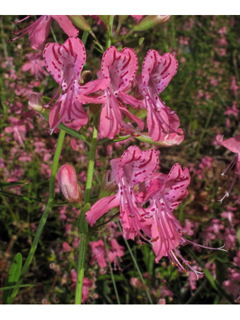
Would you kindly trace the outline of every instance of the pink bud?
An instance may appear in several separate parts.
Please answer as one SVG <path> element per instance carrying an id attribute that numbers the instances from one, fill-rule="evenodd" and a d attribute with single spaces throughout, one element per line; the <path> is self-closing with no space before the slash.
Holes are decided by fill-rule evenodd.
<path id="1" fill-rule="evenodd" d="M 139 289 L 145 290 L 149 290 L 148 286 L 147 286 L 140 281 L 139 279 L 135 278 L 131 278 L 130 282 L 133 287 Z"/>
<path id="2" fill-rule="evenodd" d="M 69 164 L 65 164 L 59 168 L 59 170 L 57 174 L 57 178 L 62 192 L 66 200 L 73 205 L 77 207 L 81 207 L 82 203 L 82 199 L 81 190 L 77 182 L 77 178 L 75 169 L 70 165 Z"/>
<path id="3" fill-rule="evenodd" d="M 44 101 L 43 102 L 41 94 L 34 93 L 30 96 L 28 104 L 31 109 L 40 113 L 43 111 Z"/>

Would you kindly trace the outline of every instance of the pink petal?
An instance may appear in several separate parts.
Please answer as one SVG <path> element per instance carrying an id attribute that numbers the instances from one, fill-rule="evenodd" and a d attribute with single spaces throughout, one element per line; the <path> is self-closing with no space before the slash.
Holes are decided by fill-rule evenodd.
<path id="1" fill-rule="evenodd" d="M 108 79 L 99 79 L 91 81 L 87 83 L 83 86 L 80 87 L 83 92 L 83 94 L 90 94 L 101 90 L 105 90 L 109 85 L 110 81 L 110 79 L 106 78 Z"/>
<path id="2" fill-rule="evenodd" d="M 120 91 L 119 94 L 120 97 L 123 102 L 132 106 L 136 108 L 141 105 L 142 105 L 142 101 L 140 100 L 138 100 L 132 96 L 127 94 L 124 92 Z"/>
<path id="3" fill-rule="evenodd" d="M 89 226 L 93 226 L 98 219 L 105 213 L 107 212 L 111 209 L 117 206 L 119 206 L 120 203 L 119 194 L 117 194 L 115 195 L 106 197 L 99 200 L 93 205 L 89 211 L 85 214 L 87 222 L 91 225 Z"/>
<path id="4" fill-rule="evenodd" d="M 217 142 L 226 148 L 235 153 L 240 153 L 240 135 L 238 135 L 234 137 L 227 139 L 223 141 L 223 135 L 217 135 L 216 140 Z"/>
<path id="5" fill-rule="evenodd" d="M 30 69 L 32 65 L 31 63 L 27 63 L 23 65 L 22 68 L 22 69 L 24 72 Z"/>
<path id="6" fill-rule="evenodd" d="M 174 209 L 181 203 L 182 199 L 186 197 L 188 193 L 187 188 L 190 182 L 190 175 L 189 171 L 186 167 L 182 170 L 181 166 L 177 163 L 176 163 L 169 172 L 164 190 L 164 196 L 165 198 L 169 203 L 170 208 Z"/>
<path id="7" fill-rule="evenodd" d="M 31 45 L 32 48 L 36 50 L 40 50 L 43 49 L 44 45 L 50 30 L 51 22 L 51 17 L 47 15 L 42 15 L 35 23 L 36 26 L 32 28 L 29 32 L 29 38 Z"/>
<path id="8" fill-rule="evenodd" d="M 49 115 L 49 122 L 50 128 L 56 128 L 56 122 L 57 124 L 59 120 L 59 116 L 60 106 L 61 102 L 56 102 L 54 106 L 51 109 Z"/>
<path id="9" fill-rule="evenodd" d="M 154 141 L 163 141 L 166 135 L 166 133 L 169 134 L 173 132 L 177 132 L 180 122 L 178 117 L 176 113 L 172 112 L 169 107 L 165 106 L 158 96 L 156 95 L 155 95 L 153 96 L 158 99 L 154 101 L 154 105 L 152 102 L 153 98 L 151 100 L 147 98 L 147 123 L 149 135 L 152 139 Z"/>
<path id="10" fill-rule="evenodd" d="M 45 48 L 43 53 L 43 57 L 45 62 L 46 68 L 58 84 L 62 84 L 63 90 L 67 89 L 73 79 L 76 80 L 79 80 L 81 71 L 86 60 L 86 54 L 84 46 L 82 42 L 79 38 L 68 38 L 62 46 L 56 43 L 49 43 Z"/>
<path id="11" fill-rule="evenodd" d="M 174 75 L 175 75 L 177 71 L 178 63 L 175 57 L 170 53 L 166 53 L 162 56 L 155 50 L 150 49 L 144 59 L 142 70 L 142 80 L 144 88 L 150 85 L 150 78 L 156 92 L 161 93 L 164 89 L 169 83 Z"/>
<path id="12" fill-rule="evenodd" d="M 138 126 L 141 132 L 144 128 L 144 122 L 134 115 L 127 110 L 126 108 L 120 107 L 119 109 L 128 116 L 129 119 L 137 123 Z"/>
<path id="13" fill-rule="evenodd" d="M 128 48 L 124 48 L 121 53 L 114 47 L 109 47 L 102 57 L 102 62 L 101 69 L 102 73 L 105 78 L 111 78 L 111 84 L 113 91 L 120 90 L 118 91 L 123 91 L 129 84 L 134 78 L 138 67 L 138 59 L 136 54 L 133 49 Z"/>
<path id="14" fill-rule="evenodd" d="M 152 242 L 152 246 L 153 250 L 157 256 L 155 260 L 157 264 L 163 256 L 168 256 L 171 250 L 177 248 L 181 241 L 181 233 L 177 230 L 176 226 L 178 226 L 182 229 L 179 223 L 176 219 L 171 212 L 161 212 L 158 216 L 159 218 L 157 222 L 155 216 L 151 230 L 152 238 L 157 240 Z M 159 211 L 162 208 L 158 208 Z"/>
<path id="15" fill-rule="evenodd" d="M 146 151 L 142 151 L 136 146 L 130 146 L 123 154 L 120 160 L 118 175 L 118 181 L 120 181 L 123 175 L 125 175 L 130 185 L 135 185 L 145 180 L 152 175 L 154 171 L 158 168 L 159 160 L 157 151 L 151 149 Z"/>
<path id="16" fill-rule="evenodd" d="M 144 15 L 132 15 L 133 18 L 137 21 L 141 20 L 143 16 Z"/>
<path id="17" fill-rule="evenodd" d="M 65 15 L 51 15 L 51 17 L 57 21 L 59 25 L 63 30 L 69 37 L 77 37 L 79 34 L 79 30 L 75 28 L 75 27 L 70 19 Z"/>
<path id="18" fill-rule="evenodd" d="M 11 133 L 15 130 L 11 127 L 7 127 L 3 130 L 7 133 Z"/>
<path id="19" fill-rule="evenodd" d="M 103 138 L 104 137 L 108 137 L 109 139 L 113 139 L 120 131 L 123 122 L 121 113 L 118 106 L 113 103 L 112 103 L 111 107 L 109 101 L 108 100 L 103 106 L 102 109 L 101 113 L 100 118 L 99 130 Z"/>

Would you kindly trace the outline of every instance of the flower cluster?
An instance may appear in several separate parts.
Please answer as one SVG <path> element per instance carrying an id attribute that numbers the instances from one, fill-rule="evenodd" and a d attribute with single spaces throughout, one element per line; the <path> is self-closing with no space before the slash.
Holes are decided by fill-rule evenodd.
<path id="1" fill-rule="evenodd" d="M 176 265 L 180 271 L 184 272 L 187 266 L 197 275 L 198 271 L 192 268 L 189 262 L 184 259 L 177 247 L 189 243 L 197 245 L 183 237 L 188 232 L 180 224 L 173 214 L 173 210 L 176 209 L 181 202 L 188 194 L 187 188 L 190 182 L 190 177 L 189 170 L 185 167 L 184 169 L 177 163 L 173 166 L 168 175 L 159 172 L 159 152 L 152 149 L 146 151 L 142 151 L 136 146 L 130 146 L 119 159 L 113 159 L 111 162 L 113 178 L 118 186 L 118 190 L 116 194 L 102 198 L 96 202 L 86 214 L 86 219 L 92 227 L 101 216 L 116 207 L 120 206 L 120 220 L 123 230 L 123 235 L 126 239 L 130 239 L 134 240 L 137 235 L 138 241 L 142 244 L 142 239 L 150 243 L 156 255 L 155 261 L 158 262 L 164 256 L 168 256 L 172 265 Z"/>
<path id="2" fill-rule="evenodd" d="M 83 107 L 84 104 L 93 103 L 102 105 L 100 118 L 99 129 L 101 137 L 105 137 L 112 139 L 121 132 L 126 134 L 137 135 L 135 136 L 143 135 L 144 122 L 132 112 L 129 111 L 129 106 L 133 108 L 146 109 L 147 113 L 147 118 L 148 136 L 154 141 L 165 141 L 166 145 L 173 144 L 180 144 L 184 137 L 183 130 L 179 128 L 180 124 L 178 116 L 165 105 L 159 97 L 159 93 L 161 93 L 176 73 L 178 64 L 176 59 L 170 52 L 162 56 L 155 50 L 149 50 L 144 60 L 141 74 L 136 75 L 138 67 L 138 59 L 136 54 L 132 48 L 124 48 L 120 53 L 114 46 L 107 49 L 102 58 L 101 69 L 98 73 L 98 80 L 94 80 L 82 85 L 79 84 L 81 75 L 81 71 L 86 61 L 86 53 L 83 44 L 79 38 L 71 37 L 61 46 L 56 43 L 50 43 L 44 48 L 43 56 L 45 63 L 47 69 L 54 79 L 60 85 L 58 91 L 46 107 L 48 107 L 62 89 L 61 93 L 52 107 L 50 112 L 49 119 L 50 129 L 52 133 L 61 122 L 73 129 L 78 130 L 88 122 L 88 117 L 86 112 Z M 135 92 L 135 96 L 128 93 L 131 91 Z M 128 122 L 124 121 L 126 117 L 131 121 Z M 135 127 L 133 123 L 137 125 L 138 129 Z"/>

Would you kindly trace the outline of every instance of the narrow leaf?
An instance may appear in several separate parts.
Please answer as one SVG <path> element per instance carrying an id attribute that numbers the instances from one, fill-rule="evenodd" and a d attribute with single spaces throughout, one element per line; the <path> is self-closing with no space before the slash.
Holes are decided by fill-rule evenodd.
<path id="1" fill-rule="evenodd" d="M 21 253 L 17 253 L 14 258 L 11 268 L 10 268 L 8 277 L 5 283 L 5 287 L 14 286 L 17 282 L 20 276 L 22 267 L 22 257 Z M 4 304 L 8 304 L 8 301 L 13 291 L 12 289 L 7 289 L 9 290 L 4 290 L 3 294 L 2 303 Z"/>

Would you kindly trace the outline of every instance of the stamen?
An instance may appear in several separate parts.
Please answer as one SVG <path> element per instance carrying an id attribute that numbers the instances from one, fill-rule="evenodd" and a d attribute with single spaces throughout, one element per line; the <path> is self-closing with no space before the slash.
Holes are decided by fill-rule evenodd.
<path id="1" fill-rule="evenodd" d="M 24 18 L 16 22 L 13 23 L 16 25 L 22 22 L 23 21 L 24 21 L 30 17 L 30 15 L 29 15 Z"/>
<path id="2" fill-rule="evenodd" d="M 223 201 L 225 197 L 229 197 L 229 193 L 227 192 L 222 199 L 218 200 L 218 201 L 222 203 L 222 201 Z"/>
<path id="3" fill-rule="evenodd" d="M 230 163 L 221 175 L 224 176 L 224 175 L 229 168 L 232 169 L 232 168 L 237 161 L 238 155 L 235 155 L 231 162 Z"/>
<path id="4" fill-rule="evenodd" d="M 206 249 L 215 250 L 227 252 L 227 250 L 223 249 L 221 249 L 225 247 L 225 244 L 219 248 L 215 248 L 206 246 L 200 245 L 196 243 L 184 238 L 185 241 L 195 246 L 196 246 Z"/>

